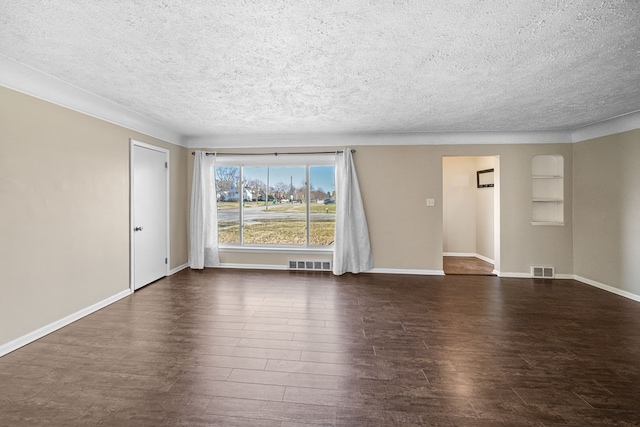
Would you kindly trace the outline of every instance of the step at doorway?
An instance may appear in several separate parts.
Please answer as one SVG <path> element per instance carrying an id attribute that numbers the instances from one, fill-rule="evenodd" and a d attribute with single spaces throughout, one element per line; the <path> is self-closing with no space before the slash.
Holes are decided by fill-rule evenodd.
<path id="1" fill-rule="evenodd" d="M 465 257 L 443 256 L 443 268 L 445 275 L 480 275 L 495 276 L 494 272 L 494 265 L 490 263 L 475 257 Z"/>

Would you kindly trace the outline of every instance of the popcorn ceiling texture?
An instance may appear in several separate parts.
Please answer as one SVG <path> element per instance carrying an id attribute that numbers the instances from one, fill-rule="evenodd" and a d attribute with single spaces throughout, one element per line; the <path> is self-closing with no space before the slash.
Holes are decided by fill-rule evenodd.
<path id="1" fill-rule="evenodd" d="M 315 1 L 288 0 L 256 1 L 222 0 L 109 1 L 35 0 L 3 0 L 0 4 L 0 53 L 163 123 L 186 135 L 352 132 L 527 131 L 571 129 L 640 109 L 640 1 L 545 0 Z"/>

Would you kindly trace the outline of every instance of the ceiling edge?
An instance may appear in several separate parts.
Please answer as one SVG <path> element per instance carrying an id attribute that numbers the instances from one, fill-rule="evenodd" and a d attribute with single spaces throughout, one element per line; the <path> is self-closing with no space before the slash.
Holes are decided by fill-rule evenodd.
<path id="1" fill-rule="evenodd" d="M 541 131 L 537 132 L 407 132 L 385 133 L 305 134 L 247 134 L 187 137 L 186 141 L 189 148 L 257 148 L 280 147 L 320 147 L 406 145 L 468 145 L 493 144 L 559 143 L 572 143 L 572 135 L 570 131 Z"/>
<path id="2" fill-rule="evenodd" d="M 615 117 L 575 129 L 572 133 L 572 138 L 573 142 L 579 142 L 636 129 L 640 129 L 640 110 L 632 112 Z"/>
<path id="3" fill-rule="evenodd" d="M 55 104 L 180 146 L 191 148 L 236 148 L 329 146 L 356 145 L 463 145 L 488 144 L 568 143 L 577 142 L 640 128 L 640 110 L 570 130 L 518 132 L 410 132 L 384 133 L 320 134 L 251 134 L 196 136 L 187 136 L 145 116 L 0 54 L 0 85 Z"/>
<path id="4" fill-rule="evenodd" d="M 87 115 L 157 138 L 170 143 L 186 147 L 185 136 L 180 133 L 153 120 L 113 102 L 96 95 L 0 54 L 0 85 L 8 88 Z"/>

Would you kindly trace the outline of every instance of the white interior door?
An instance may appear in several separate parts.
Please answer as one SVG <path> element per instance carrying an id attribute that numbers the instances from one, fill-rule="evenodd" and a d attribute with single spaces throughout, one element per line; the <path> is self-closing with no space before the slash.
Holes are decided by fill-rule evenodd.
<path id="1" fill-rule="evenodd" d="M 139 288 L 167 275 L 168 257 L 168 246 L 167 242 L 168 230 L 168 204 L 167 185 L 168 171 L 168 152 L 163 149 L 134 141 L 132 141 L 132 212 L 131 216 L 132 250 L 132 281 L 134 290 Z"/>

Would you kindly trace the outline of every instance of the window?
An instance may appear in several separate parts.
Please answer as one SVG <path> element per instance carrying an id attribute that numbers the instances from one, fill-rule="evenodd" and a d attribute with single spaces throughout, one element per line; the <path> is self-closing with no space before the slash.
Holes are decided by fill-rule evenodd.
<path id="1" fill-rule="evenodd" d="M 216 180 L 219 244 L 230 246 L 324 247 L 333 245 L 335 229 L 335 159 L 331 156 L 289 156 L 285 159 L 262 156 L 228 157 L 221 156 L 216 161 Z"/>

